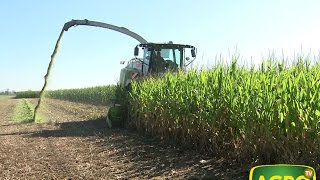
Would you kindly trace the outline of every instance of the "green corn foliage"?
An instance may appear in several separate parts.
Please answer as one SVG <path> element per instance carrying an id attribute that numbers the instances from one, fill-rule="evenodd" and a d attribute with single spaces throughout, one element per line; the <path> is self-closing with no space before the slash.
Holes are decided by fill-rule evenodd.
<path id="1" fill-rule="evenodd" d="M 167 74 L 162 78 L 148 78 L 143 81 L 133 83 L 130 95 L 130 108 L 131 120 L 138 129 L 151 133 L 174 139 L 186 144 L 192 144 L 199 148 L 213 152 L 218 152 L 227 156 L 231 154 L 241 157 L 258 158 L 262 161 L 269 162 L 278 160 L 282 162 L 291 162 L 304 155 L 319 152 L 320 88 L 320 64 L 311 65 L 307 60 L 300 57 L 297 63 L 287 66 L 270 58 L 257 69 L 253 68 L 249 69 L 239 66 L 235 56 L 230 67 L 220 64 L 209 70 L 192 70 L 185 73 Z"/>
<path id="2" fill-rule="evenodd" d="M 110 103 L 111 99 L 115 98 L 115 94 L 116 86 L 114 85 L 111 85 L 107 86 L 100 86 L 85 88 L 71 89 L 51 90 L 46 92 L 46 97 L 77 102 L 87 103 L 94 104 L 102 105 L 106 105 Z"/>
<path id="3" fill-rule="evenodd" d="M 109 85 L 105 86 L 98 86 L 85 88 L 69 89 L 49 90 L 45 92 L 45 97 L 64 100 L 72 101 L 77 102 L 88 103 L 98 105 L 106 105 L 110 103 L 112 98 L 114 100 L 117 87 L 118 86 L 112 85 Z M 21 91 L 16 93 L 16 98 L 39 98 L 39 91 Z"/>
<path id="4" fill-rule="evenodd" d="M 33 91 L 29 90 L 27 91 L 20 91 L 16 93 L 16 97 L 14 98 L 39 98 L 40 92 L 41 91 Z"/>
<path id="5" fill-rule="evenodd" d="M 14 117 L 14 121 L 18 123 L 26 123 L 31 122 L 33 121 L 33 117 L 34 107 L 29 101 L 25 99 L 21 99 L 17 105 L 15 111 Z"/>

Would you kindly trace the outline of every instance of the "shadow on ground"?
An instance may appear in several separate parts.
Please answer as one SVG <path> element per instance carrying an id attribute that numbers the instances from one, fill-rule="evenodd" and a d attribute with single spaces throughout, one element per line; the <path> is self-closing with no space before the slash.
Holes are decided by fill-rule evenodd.
<path id="1" fill-rule="evenodd" d="M 93 119 L 95 120 L 76 121 L 72 121 L 60 123 L 57 123 L 54 125 L 58 127 L 55 129 L 45 129 L 31 134 L 30 137 L 84 137 L 95 136 L 108 133 L 111 133 L 111 131 L 107 131 L 107 127 L 105 121 L 102 119 Z"/>
<path id="2" fill-rule="evenodd" d="M 100 119 L 96 119 L 94 120 L 78 121 L 74 121 L 59 123 L 54 124 L 55 128 L 40 128 L 44 125 L 50 125 L 50 123 L 46 124 L 47 123 L 40 124 L 33 123 L 31 122 L 19 123 L 5 124 L 0 126 L 17 126 L 17 127 L 21 126 L 30 127 L 39 126 L 39 131 L 28 131 L 28 127 L 27 130 L 23 131 L 14 132 L 6 133 L 0 133 L 0 136 L 11 135 L 24 135 L 27 137 L 83 137 L 96 136 L 99 134 L 111 133 L 105 129 L 107 128 L 105 123 L 104 120 Z"/>
<path id="3" fill-rule="evenodd" d="M 115 167 L 119 166 L 114 174 L 118 176 L 129 178 L 150 179 L 156 177 L 162 178 L 197 179 L 248 179 L 248 169 L 240 166 L 234 162 L 229 162 L 220 158 L 214 158 L 201 154 L 195 150 L 187 149 L 177 145 L 173 142 L 166 141 L 156 138 L 146 137 L 134 132 L 124 129 L 117 128 L 109 129 L 103 119 L 92 120 L 65 122 L 58 124 L 56 129 L 44 129 L 37 132 L 27 133 L 24 136 L 29 137 L 84 137 L 93 144 L 97 152 L 106 151 L 111 152 L 108 156 L 103 158 L 113 161 Z"/>

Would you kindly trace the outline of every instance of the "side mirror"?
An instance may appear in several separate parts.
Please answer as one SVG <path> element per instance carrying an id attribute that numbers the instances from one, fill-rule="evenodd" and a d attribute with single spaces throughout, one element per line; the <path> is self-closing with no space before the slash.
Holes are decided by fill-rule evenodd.
<path id="1" fill-rule="evenodd" d="M 136 46 L 134 49 L 134 56 L 138 56 L 139 54 L 139 48 Z"/>
<path id="2" fill-rule="evenodd" d="M 120 64 L 125 64 L 125 61 L 120 61 Z"/>
<path id="3" fill-rule="evenodd" d="M 188 61 L 188 63 L 184 66 L 186 67 L 190 65 L 195 59 L 196 58 L 191 59 L 188 57 L 186 57 L 186 61 Z"/>
<path id="4" fill-rule="evenodd" d="M 192 57 L 196 57 L 195 48 L 193 48 L 192 47 L 191 52 Z"/>

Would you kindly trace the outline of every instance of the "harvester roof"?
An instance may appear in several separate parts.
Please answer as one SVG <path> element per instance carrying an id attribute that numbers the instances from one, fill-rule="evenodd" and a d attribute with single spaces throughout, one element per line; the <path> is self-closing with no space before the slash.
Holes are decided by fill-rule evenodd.
<path id="1" fill-rule="evenodd" d="M 167 43 L 146 43 L 144 44 L 140 44 L 139 47 L 148 48 L 161 48 L 166 49 L 181 48 L 195 48 L 194 46 L 190 45 L 177 44 Z"/>

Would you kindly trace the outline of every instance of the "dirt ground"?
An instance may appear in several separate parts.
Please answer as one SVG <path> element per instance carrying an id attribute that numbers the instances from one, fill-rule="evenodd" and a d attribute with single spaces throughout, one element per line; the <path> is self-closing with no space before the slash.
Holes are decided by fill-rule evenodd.
<path id="1" fill-rule="evenodd" d="M 187 150 L 172 143 L 149 137 L 143 136 L 133 131 L 118 128 L 108 129 L 104 119 L 98 118 L 106 111 L 106 107 L 87 105 L 56 100 L 50 100 L 46 103 L 44 114 L 51 122 L 39 124 L 34 123 L 24 124 L 16 124 L 12 122 L 15 106 L 18 101 L 17 99 L 6 98 L 0 97 L 0 179 L 248 179 L 249 167 L 244 166 L 216 157 L 210 157 L 193 150 Z M 36 103 L 35 98 L 31 102 Z"/>

